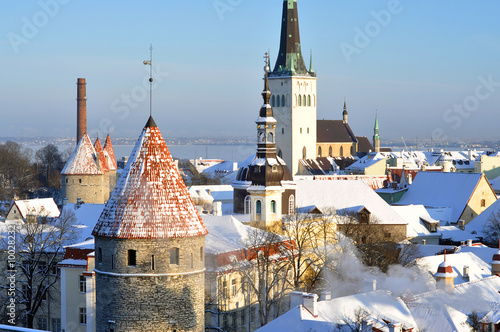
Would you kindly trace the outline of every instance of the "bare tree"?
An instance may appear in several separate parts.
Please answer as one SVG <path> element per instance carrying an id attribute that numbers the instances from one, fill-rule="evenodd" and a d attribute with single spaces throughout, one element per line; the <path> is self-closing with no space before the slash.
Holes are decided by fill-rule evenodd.
<path id="1" fill-rule="evenodd" d="M 45 217 L 36 216 L 28 217 L 25 224 L 20 223 L 16 225 L 15 262 L 13 268 L 16 273 L 16 279 L 15 300 L 18 305 L 16 318 L 21 321 L 26 321 L 26 326 L 32 328 L 35 316 L 42 307 L 43 301 L 51 295 L 51 291 L 60 278 L 60 272 L 57 268 L 57 264 L 61 258 L 63 246 L 73 243 L 77 238 L 79 230 L 75 227 L 76 218 L 74 212 L 65 208 L 58 219 L 51 220 Z M 7 251 L 7 244 L 4 240 L 4 252 Z M 5 289 L 9 286 L 0 286 Z M 8 297 L 2 301 L 8 301 Z"/>
<path id="2" fill-rule="evenodd" d="M 35 154 L 39 172 L 39 179 L 45 186 L 50 187 L 60 187 L 60 172 L 63 167 L 63 163 L 62 156 L 57 147 L 52 144 L 50 144 L 39 150 Z"/>
<path id="3" fill-rule="evenodd" d="M 483 229 L 484 236 L 483 241 L 486 243 L 493 245 L 498 245 L 498 241 L 500 238 L 500 210 L 497 210 L 497 211 L 491 214 L 484 226 Z"/>
<path id="4" fill-rule="evenodd" d="M 4 144 L 0 144 L 0 199 L 4 200 L 13 198 L 13 196 L 20 196 L 28 192 L 34 188 L 36 184 L 36 169 L 31 165 L 32 154 L 32 150 L 23 148 L 19 143 L 8 141 Z"/>

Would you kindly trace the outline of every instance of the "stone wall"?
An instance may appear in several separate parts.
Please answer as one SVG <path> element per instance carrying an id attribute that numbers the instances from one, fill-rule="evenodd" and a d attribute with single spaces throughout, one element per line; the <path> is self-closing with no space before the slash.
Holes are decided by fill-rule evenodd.
<path id="1" fill-rule="evenodd" d="M 204 331 L 204 237 L 158 240 L 111 239 L 97 237 L 96 242 L 96 321 L 97 331 L 109 331 L 110 326 L 116 331 Z M 170 264 L 170 252 L 171 248 L 179 248 L 179 264 Z M 136 250 L 136 266 L 128 266 L 128 250 Z M 154 270 L 152 262 L 154 254 Z"/>
<path id="2" fill-rule="evenodd" d="M 109 199 L 109 187 L 108 178 L 104 175 L 61 175 L 62 183 L 62 193 L 64 198 L 67 198 L 69 203 L 77 203 L 77 198 L 81 198 L 83 202 L 91 204 L 103 204 Z"/>

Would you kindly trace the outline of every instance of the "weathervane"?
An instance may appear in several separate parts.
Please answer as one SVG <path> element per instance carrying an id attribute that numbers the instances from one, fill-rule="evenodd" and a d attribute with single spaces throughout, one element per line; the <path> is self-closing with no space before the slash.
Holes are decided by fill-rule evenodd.
<path id="1" fill-rule="evenodd" d="M 149 65 L 150 67 L 150 76 L 149 80 L 150 84 L 150 116 L 152 116 L 152 85 L 153 81 L 152 72 L 152 54 L 153 48 L 151 43 L 150 45 L 150 60 L 147 60 L 143 61 L 144 65 Z"/>
<path id="2" fill-rule="evenodd" d="M 265 59 L 266 67 L 269 67 L 270 59 L 270 53 L 271 52 L 267 51 L 264 56 L 263 58 Z M 267 72 L 269 70 L 268 68 Z"/>

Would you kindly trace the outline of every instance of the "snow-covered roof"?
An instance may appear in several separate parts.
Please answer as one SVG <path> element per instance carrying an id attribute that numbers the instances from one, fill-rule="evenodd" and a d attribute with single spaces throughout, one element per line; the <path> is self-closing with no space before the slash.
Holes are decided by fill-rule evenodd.
<path id="1" fill-rule="evenodd" d="M 205 253 L 216 254 L 233 251 L 244 248 L 248 245 L 248 239 L 250 226 L 244 225 L 232 215 L 222 216 L 202 215 L 203 221 L 209 233 L 208 234 L 205 239 L 206 246 Z"/>
<path id="2" fill-rule="evenodd" d="M 391 153 L 379 152 L 372 152 L 361 158 L 357 161 L 345 169 L 347 171 L 363 171 L 368 167 L 372 166 L 377 163 L 383 160 L 390 158 L 392 155 Z"/>
<path id="3" fill-rule="evenodd" d="M 206 235 L 207 231 L 190 196 L 160 132 L 151 116 L 139 138 L 133 150 L 126 166 L 101 215 L 93 231 L 92 235 L 103 237 L 152 239 L 157 238 L 172 238 L 202 236 Z"/>
<path id="4" fill-rule="evenodd" d="M 78 237 L 78 244 L 89 240 L 93 241 L 93 237 L 92 232 L 104 208 L 105 204 L 90 204 L 86 203 L 80 205 L 72 203 L 69 203 L 64 206 L 63 211 L 67 209 L 75 213 L 76 220 L 75 225 L 80 231 Z"/>
<path id="5" fill-rule="evenodd" d="M 95 148 L 98 158 L 98 164 L 101 171 L 105 172 L 110 170 L 106 156 L 101 144 L 99 138 L 96 138 L 94 145 L 94 150 Z"/>
<path id="6" fill-rule="evenodd" d="M 25 218 L 29 215 L 33 214 L 34 215 L 52 218 L 56 218 L 60 216 L 60 212 L 53 198 L 35 198 L 37 199 L 23 200 L 19 200 L 15 201 L 12 208 L 16 205 L 21 215 L 21 218 Z"/>
<path id="7" fill-rule="evenodd" d="M 373 326 L 382 331 L 388 331 L 387 322 L 394 323 L 401 323 L 405 329 L 417 328 L 417 326 L 406 304 L 399 298 L 392 297 L 388 291 L 376 291 L 365 293 L 342 297 L 333 299 L 329 301 L 321 301 L 317 302 L 318 314 L 316 318 L 306 309 L 301 305 L 290 309 L 291 310 L 257 330 L 259 332 L 265 332 L 269 331 L 277 332 L 282 331 L 291 332 L 314 331 L 330 331 L 337 324 L 343 325 L 349 322 L 356 322 L 357 318 L 356 315 L 361 310 L 365 311 L 374 322 Z"/>
<path id="8" fill-rule="evenodd" d="M 384 200 L 362 181 L 328 181 L 306 180 L 296 181 L 296 206 L 299 208 L 309 206 L 316 206 L 322 211 L 328 211 L 331 207 L 338 210 L 349 209 L 362 206 L 371 212 L 371 216 L 376 218 L 382 224 L 407 224 L 407 222 L 398 214 Z"/>
<path id="9" fill-rule="evenodd" d="M 491 264 L 490 266 L 491 257 L 486 261 L 482 260 L 479 256 L 472 252 L 459 252 L 446 255 L 446 264 L 452 267 L 453 272 L 457 275 L 454 281 L 456 285 L 466 282 L 479 280 L 491 276 Z M 435 275 L 440 265 L 444 263 L 444 255 L 434 255 L 420 258 L 416 260 L 418 266 L 432 274 Z M 464 277 L 464 266 L 469 266 L 469 279 Z"/>
<path id="10" fill-rule="evenodd" d="M 407 229 L 407 233 L 408 237 L 427 236 L 431 234 L 425 225 L 424 221 L 431 224 L 438 224 L 439 221 L 432 218 L 427 211 L 423 205 L 410 205 L 406 206 L 391 206 L 408 224 Z M 435 236 L 439 237 L 440 233 Z"/>
<path id="11" fill-rule="evenodd" d="M 104 173 L 98 166 L 96 162 L 97 158 L 99 158 L 88 135 L 84 134 L 81 139 L 65 166 L 61 172 L 62 175 L 99 175 Z"/>
<path id="12" fill-rule="evenodd" d="M 421 204 L 427 207 L 439 208 L 444 207 L 451 208 L 451 215 L 448 221 L 454 223 L 458 221 L 469 201 L 483 175 L 479 173 L 454 173 L 432 172 L 420 172 L 417 176 L 407 192 L 403 196 L 400 201 L 395 204 L 400 205 Z"/>

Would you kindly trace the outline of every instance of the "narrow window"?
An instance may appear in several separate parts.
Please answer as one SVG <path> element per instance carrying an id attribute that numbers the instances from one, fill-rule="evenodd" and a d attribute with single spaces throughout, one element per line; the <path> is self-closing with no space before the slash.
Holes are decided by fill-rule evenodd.
<path id="1" fill-rule="evenodd" d="M 79 308 L 79 323 L 83 325 L 85 325 L 87 324 L 86 309 L 87 308 Z"/>
<path id="2" fill-rule="evenodd" d="M 236 279 L 233 279 L 231 282 L 232 297 L 233 295 L 234 297 L 237 293 Z"/>
<path id="3" fill-rule="evenodd" d="M 300 94 L 298 97 L 298 106 L 302 106 L 302 98 Z"/>
<path id="4" fill-rule="evenodd" d="M 302 128 L 300 128 L 300 134 L 302 134 Z"/>
<path id="5" fill-rule="evenodd" d="M 79 183 L 82 183 L 82 179 L 79 179 Z"/>
<path id="6" fill-rule="evenodd" d="M 330 146 L 329 149 L 329 157 L 332 157 L 333 155 L 332 146 Z"/>
<path id="7" fill-rule="evenodd" d="M 282 134 L 284 134 L 284 128 L 282 128 Z"/>
<path id="8" fill-rule="evenodd" d="M 128 265 L 131 266 L 135 266 L 136 264 L 136 250 L 128 250 Z"/>
<path id="9" fill-rule="evenodd" d="M 86 278 L 83 276 L 79 276 L 79 289 L 80 293 L 86 293 Z"/>
<path id="10" fill-rule="evenodd" d="M 481 207 L 485 207 L 486 204 L 485 199 L 482 199 L 481 202 Z"/>
<path id="11" fill-rule="evenodd" d="M 273 143 L 274 141 L 274 137 L 272 132 L 271 131 L 268 135 L 268 142 Z"/>
<path id="12" fill-rule="evenodd" d="M 306 159 L 307 153 L 306 147 L 303 147 L 303 159 Z"/>
<path id="13" fill-rule="evenodd" d="M 280 100 L 279 95 L 276 99 L 277 99 L 276 103 L 277 101 L 277 107 L 280 107 Z"/>
<path id="14" fill-rule="evenodd" d="M 66 177 L 65 182 L 66 183 L 68 183 L 68 179 Z"/>
<path id="15" fill-rule="evenodd" d="M 282 107 L 285 107 L 286 106 L 286 102 L 285 95 L 282 95 L 282 102 L 281 100 Z"/>
<path id="16" fill-rule="evenodd" d="M 193 253 L 191 253 L 191 268 L 194 268 L 194 264 Z"/>
<path id="17" fill-rule="evenodd" d="M 227 282 L 225 279 L 223 282 L 223 290 L 222 288 L 223 297 L 226 298 L 228 297 Z"/>
<path id="18" fill-rule="evenodd" d="M 271 106 L 274 107 L 275 107 L 275 96 L 273 95 L 271 99 Z"/>
<path id="19" fill-rule="evenodd" d="M 307 100 L 307 106 L 311 106 L 311 97 L 312 96 L 308 95 Z"/>
<path id="20" fill-rule="evenodd" d="M 250 195 L 248 195 L 245 197 L 244 204 L 244 214 L 250 214 L 251 212 L 251 199 Z"/>
<path id="21" fill-rule="evenodd" d="M 171 248 L 170 251 L 170 264 L 180 265 L 179 264 L 179 248 Z"/>
<path id="22" fill-rule="evenodd" d="M 98 263 L 102 263 L 102 249 L 100 246 L 98 249 L 98 256 L 97 254 L 98 258 L 97 256 Z"/>
<path id="23" fill-rule="evenodd" d="M 203 261 L 204 257 L 204 252 L 203 247 L 200 247 L 200 261 L 204 262 Z"/>
<path id="24" fill-rule="evenodd" d="M 288 210 L 289 214 L 293 214 L 295 210 L 295 202 L 294 195 L 291 195 L 289 198 L 289 208 Z"/>
<path id="25" fill-rule="evenodd" d="M 318 147 L 318 157 L 321 157 L 322 155 L 322 148 L 320 147 Z"/>
<path id="26" fill-rule="evenodd" d="M 260 214 L 262 213 L 261 208 L 262 208 L 262 204 L 260 200 L 257 200 L 256 203 L 256 214 Z"/>
<path id="27" fill-rule="evenodd" d="M 307 129 L 307 134 L 309 134 L 309 126 Z"/>
<path id="28" fill-rule="evenodd" d="M 114 269 L 114 256 L 112 253 L 111 258 L 111 269 Z"/>
<path id="29" fill-rule="evenodd" d="M 155 257 L 153 254 L 151 257 L 151 269 L 154 270 L 155 270 Z"/>
<path id="30" fill-rule="evenodd" d="M 340 156 L 343 157 L 344 155 L 344 150 L 342 145 L 340 148 Z"/>
<path id="31" fill-rule="evenodd" d="M 277 201 L 273 200 L 271 202 L 271 211 L 274 215 L 276 212 L 276 202 Z"/>

